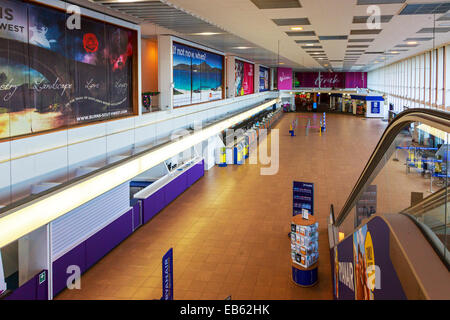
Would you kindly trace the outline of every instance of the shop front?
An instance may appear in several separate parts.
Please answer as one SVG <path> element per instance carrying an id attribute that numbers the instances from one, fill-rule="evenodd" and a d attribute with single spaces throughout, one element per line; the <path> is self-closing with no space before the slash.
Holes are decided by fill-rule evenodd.
<path id="1" fill-rule="evenodd" d="M 331 112 L 339 112 L 362 116 L 372 118 L 382 118 L 384 115 L 384 99 L 382 96 L 370 95 L 356 95 L 348 93 L 331 93 L 330 98 L 330 106 L 329 108 Z"/>

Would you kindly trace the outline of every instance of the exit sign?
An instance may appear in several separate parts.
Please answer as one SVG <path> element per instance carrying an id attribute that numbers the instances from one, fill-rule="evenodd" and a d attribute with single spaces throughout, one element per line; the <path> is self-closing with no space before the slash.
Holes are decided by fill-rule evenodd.
<path id="1" fill-rule="evenodd" d="M 40 285 L 46 281 L 46 273 L 44 270 L 43 272 L 39 274 L 39 285 Z"/>

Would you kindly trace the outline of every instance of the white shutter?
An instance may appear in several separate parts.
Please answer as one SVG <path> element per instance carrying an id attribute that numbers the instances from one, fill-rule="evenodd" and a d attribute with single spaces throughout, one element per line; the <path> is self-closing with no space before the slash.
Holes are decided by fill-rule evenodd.
<path id="1" fill-rule="evenodd" d="M 119 186 L 82 205 L 59 218 L 51 222 L 51 241 L 52 261 L 54 261 L 119 217 L 130 209 L 130 194 L 129 181 Z"/>

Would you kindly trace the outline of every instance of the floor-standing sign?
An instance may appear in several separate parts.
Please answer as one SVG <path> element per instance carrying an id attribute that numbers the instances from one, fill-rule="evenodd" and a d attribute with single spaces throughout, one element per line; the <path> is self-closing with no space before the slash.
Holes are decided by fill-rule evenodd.
<path id="1" fill-rule="evenodd" d="M 2 294 L 5 290 L 6 292 L 6 284 L 5 280 L 3 267 L 2 260 L 1 251 L 0 253 L 0 294 Z"/>
<path id="2" fill-rule="evenodd" d="M 299 214 L 303 214 L 314 215 L 314 183 L 309 183 L 293 181 L 293 217 Z"/>
<path id="3" fill-rule="evenodd" d="M 162 287 L 163 291 L 161 300 L 173 300 L 173 248 L 172 248 L 163 256 L 162 261 Z"/>

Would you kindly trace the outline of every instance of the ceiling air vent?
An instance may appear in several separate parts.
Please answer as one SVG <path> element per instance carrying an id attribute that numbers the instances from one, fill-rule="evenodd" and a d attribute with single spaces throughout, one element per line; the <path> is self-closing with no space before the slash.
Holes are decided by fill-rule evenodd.
<path id="1" fill-rule="evenodd" d="M 351 35 L 361 35 L 374 34 L 378 34 L 383 30 L 379 29 L 359 29 L 355 30 L 351 30 Z"/>
<path id="2" fill-rule="evenodd" d="M 353 21 L 352 23 L 356 24 L 363 23 L 367 23 L 370 17 L 368 16 L 355 16 L 353 17 Z M 386 23 L 390 22 L 393 17 L 393 15 L 381 15 L 380 18 L 380 22 L 382 23 Z"/>
<path id="3" fill-rule="evenodd" d="M 415 38 L 408 38 L 404 40 L 406 41 L 429 41 L 434 39 L 431 37 L 417 37 Z"/>
<path id="4" fill-rule="evenodd" d="M 308 18 L 293 18 L 291 19 L 272 19 L 273 22 L 279 26 L 283 26 L 302 25 L 310 25 L 310 22 Z"/>
<path id="5" fill-rule="evenodd" d="M 367 39 L 349 39 L 348 42 L 351 43 L 359 43 L 372 42 L 375 40 L 373 39 L 369 39 L 365 38 Z"/>
<path id="6" fill-rule="evenodd" d="M 372 5 L 389 4 L 394 4 L 403 3 L 406 1 L 404 0 L 358 0 L 357 3 L 357 5 Z"/>
<path id="7" fill-rule="evenodd" d="M 301 4 L 300 4 L 299 0 L 250 0 L 260 9 L 270 9 L 291 8 L 301 8 Z"/>
<path id="8" fill-rule="evenodd" d="M 300 44 L 311 43 L 311 44 L 315 43 L 319 43 L 319 40 L 295 40 L 296 43 Z"/>
<path id="9" fill-rule="evenodd" d="M 319 36 L 319 40 L 347 40 L 348 36 L 344 35 L 341 35 L 337 36 Z"/>
<path id="10" fill-rule="evenodd" d="M 440 27 L 436 28 L 423 28 L 416 33 L 434 33 L 432 32 L 439 33 L 445 33 L 450 31 L 450 27 Z"/>
<path id="11" fill-rule="evenodd" d="M 316 35 L 314 31 L 289 31 L 285 33 L 289 36 L 314 36 Z"/>

